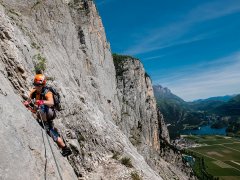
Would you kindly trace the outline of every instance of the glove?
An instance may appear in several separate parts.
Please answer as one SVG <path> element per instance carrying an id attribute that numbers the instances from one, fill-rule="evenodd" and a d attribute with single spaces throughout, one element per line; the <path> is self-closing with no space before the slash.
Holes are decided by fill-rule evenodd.
<path id="1" fill-rule="evenodd" d="M 40 106 L 44 104 L 44 100 L 36 100 L 36 103 L 34 103 L 38 106 Z"/>
<path id="2" fill-rule="evenodd" d="M 23 102 L 24 106 L 28 107 L 29 106 L 29 102 L 28 101 L 24 101 L 26 102 Z"/>

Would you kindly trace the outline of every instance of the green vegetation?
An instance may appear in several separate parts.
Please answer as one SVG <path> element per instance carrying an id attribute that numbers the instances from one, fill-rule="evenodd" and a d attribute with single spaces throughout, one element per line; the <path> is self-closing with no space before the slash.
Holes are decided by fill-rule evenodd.
<path id="1" fill-rule="evenodd" d="M 55 79 L 55 77 L 47 77 L 45 78 L 49 81 L 54 81 Z"/>
<path id="2" fill-rule="evenodd" d="M 209 118 L 208 118 L 206 113 L 197 111 L 193 111 L 188 107 L 187 103 L 180 99 L 174 96 L 170 97 L 170 96 L 163 97 L 157 96 L 155 92 L 154 91 L 157 100 L 157 104 L 160 111 L 163 115 L 163 116 L 166 121 L 166 123 L 171 124 L 168 128 L 170 135 L 171 138 L 175 138 L 179 136 L 180 135 L 180 131 L 184 129 L 193 129 L 203 125 L 207 124 Z"/>
<path id="3" fill-rule="evenodd" d="M 116 160 L 119 160 L 121 163 L 122 164 L 126 166 L 127 167 L 132 168 L 133 166 L 130 158 L 126 157 L 123 157 L 120 159 L 121 154 L 120 153 L 116 151 L 112 151 L 113 155 L 112 158 Z"/>
<path id="4" fill-rule="evenodd" d="M 38 50 L 40 49 L 40 45 L 39 47 L 34 41 L 31 45 L 31 47 L 32 47 Z"/>
<path id="5" fill-rule="evenodd" d="M 225 143 L 230 143 L 230 144 L 235 142 L 237 141 L 233 138 L 227 137 L 228 136 L 212 135 L 206 135 L 202 136 L 198 135 L 189 135 L 183 138 L 191 140 L 199 144 L 206 145 L 217 145 Z"/>
<path id="6" fill-rule="evenodd" d="M 240 117 L 240 95 L 238 95 L 234 97 L 227 102 L 226 102 L 220 106 L 219 106 L 212 110 L 214 113 L 224 116 L 236 116 Z"/>
<path id="7" fill-rule="evenodd" d="M 41 4 L 41 1 L 39 0 L 38 1 L 37 0 L 31 8 L 32 9 L 36 8 L 37 6 Z"/>
<path id="8" fill-rule="evenodd" d="M 114 152 L 112 158 L 116 160 L 118 160 L 120 157 L 119 158 L 120 154 L 119 152 Z"/>
<path id="9" fill-rule="evenodd" d="M 80 131 L 76 131 L 77 139 L 80 144 L 82 144 L 80 143 L 86 140 Z"/>
<path id="10" fill-rule="evenodd" d="M 115 54 L 112 54 L 113 59 L 115 68 L 116 70 L 116 76 L 122 76 L 124 71 L 125 71 L 123 65 L 124 67 L 124 61 L 126 61 L 128 59 L 136 60 L 137 59 L 130 56 L 124 55 L 120 55 L 113 53 Z"/>
<path id="11" fill-rule="evenodd" d="M 122 112 L 122 116 L 126 115 L 124 116 L 129 116 L 131 115 L 127 112 Z"/>
<path id="12" fill-rule="evenodd" d="M 145 73 L 145 77 L 151 78 L 150 77 L 149 75 L 146 71 Z"/>
<path id="13" fill-rule="evenodd" d="M 38 54 L 34 55 L 33 60 L 35 73 L 38 74 L 39 74 L 43 73 L 46 69 L 46 58 L 41 56 L 39 52 Z"/>
<path id="14" fill-rule="evenodd" d="M 141 141 L 140 132 L 138 132 L 134 134 L 130 137 L 130 142 L 135 146 L 142 144 L 141 143 Z"/>
<path id="15" fill-rule="evenodd" d="M 75 1 L 70 1 L 70 3 L 68 3 L 69 7 L 73 8 L 80 11 L 84 11 L 88 14 L 90 11 L 89 6 L 87 2 L 88 1 L 73 0 Z"/>
<path id="16" fill-rule="evenodd" d="M 132 180 L 141 180 L 141 178 L 137 172 L 135 171 L 133 172 L 131 172 L 131 176 Z"/>
<path id="17" fill-rule="evenodd" d="M 121 163 L 127 167 L 132 168 L 133 166 L 130 158 L 126 157 L 124 157 L 121 159 Z"/>
<path id="18" fill-rule="evenodd" d="M 236 143 L 236 141 L 232 141 L 234 142 L 230 144 L 224 144 L 224 146 L 230 148 L 240 151 L 240 143 Z"/>
<path id="19" fill-rule="evenodd" d="M 151 78 L 147 72 L 145 72 L 145 78 L 150 78 L 151 80 Z"/>
<path id="20" fill-rule="evenodd" d="M 227 134 L 228 136 L 237 137 L 239 138 L 240 136 L 240 116 L 233 116 L 229 119 L 228 123 L 229 123 L 227 130 L 226 128 Z"/>
<path id="21" fill-rule="evenodd" d="M 138 59 L 128 55 L 121 55 L 114 53 L 112 54 L 114 61 L 118 61 L 119 62 L 127 59 L 138 60 L 140 59 Z"/>
<path id="22" fill-rule="evenodd" d="M 116 72 L 116 76 L 119 77 L 120 77 L 124 74 L 122 73 L 128 69 L 124 69 L 124 62 L 127 60 L 138 61 L 140 60 L 131 56 L 125 55 L 121 55 L 114 53 L 112 55 L 113 59 Z M 148 73 L 146 71 L 145 73 L 145 78 L 147 77 L 151 79 Z"/>
<path id="23" fill-rule="evenodd" d="M 226 131 L 228 136 L 240 137 L 240 95 L 231 96 L 215 97 L 209 98 L 204 100 L 200 100 L 192 102 L 185 102 L 180 98 L 173 94 L 165 88 L 157 86 L 154 86 L 154 92 L 157 102 L 157 104 L 165 120 L 171 126 L 168 126 L 169 133 L 171 138 L 175 138 L 179 136 L 181 130 L 186 129 L 192 129 L 209 124 L 211 124 L 211 127 L 217 129 L 221 128 L 228 127 Z"/>
<path id="24" fill-rule="evenodd" d="M 194 172 L 199 179 L 219 179 L 223 180 L 236 179 L 240 179 L 240 140 L 224 136 L 187 136 L 186 138 L 196 142 L 205 146 L 194 148 L 192 148 L 185 150 L 185 153 L 195 158 L 195 162 L 193 168 Z"/>
<path id="25" fill-rule="evenodd" d="M 205 165 L 205 161 L 203 157 L 199 156 L 196 154 L 192 152 L 187 152 L 187 154 L 193 157 L 195 161 L 193 167 L 192 166 L 195 176 L 197 176 L 200 180 L 202 179 L 203 180 L 207 179 L 205 180 L 216 180 L 220 179 L 218 177 L 214 177 L 214 176 L 207 172 L 207 166 Z"/>

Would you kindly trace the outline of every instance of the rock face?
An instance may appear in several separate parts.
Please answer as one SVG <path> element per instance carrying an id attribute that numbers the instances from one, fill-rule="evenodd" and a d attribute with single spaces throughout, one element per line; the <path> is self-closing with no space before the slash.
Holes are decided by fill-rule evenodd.
<path id="1" fill-rule="evenodd" d="M 154 85 L 153 87 L 155 92 L 162 94 L 163 97 L 165 94 L 167 95 L 172 93 L 171 92 L 167 87 L 163 87 L 160 85 Z"/>
<path id="2" fill-rule="evenodd" d="M 58 179 L 60 178 L 50 150 L 48 145 L 45 133 L 41 129 L 32 116 L 22 105 L 20 95 L 24 96 L 24 92 L 26 91 L 29 84 L 27 80 L 27 70 L 28 66 L 26 61 L 28 56 L 23 56 L 27 51 L 26 43 L 22 44 L 19 41 L 24 39 L 18 39 L 20 31 L 15 24 L 7 14 L 6 9 L 1 1 L 0 10 L 0 79 L 0 119 L 1 123 L 0 128 L 1 135 L 0 138 L 1 142 L 0 151 L 0 179 L 5 179 L 10 180 L 17 179 L 21 180 L 30 179 L 44 179 L 45 177 L 48 179 Z M 52 144 L 59 168 L 61 171 L 61 176 L 65 179 L 77 179 L 77 178 L 72 168 L 66 159 L 62 158 L 56 147 Z"/>
<path id="3" fill-rule="evenodd" d="M 160 138 L 168 143 L 170 143 L 170 139 L 168 130 L 164 120 L 163 116 L 158 109 L 158 116 L 159 128 Z"/>
<path id="4" fill-rule="evenodd" d="M 161 120 L 161 114 L 158 112 L 154 96 L 152 87 L 151 80 L 146 74 L 142 64 L 139 60 L 129 57 L 124 58 L 122 55 L 122 59 L 119 63 L 115 58 L 115 65 L 117 73 L 117 84 L 119 100 L 121 109 L 121 119 L 117 124 L 128 137 L 134 146 L 135 144 L 141 152 L 146 151 L 146 155 L 149 154 L 149 150 L 160 151 L 159 134 L 159 123 Z M 170 137 L 166 137 L 168 142 Z M 168 132 L 166 129 L 166 135 Z"/>
<path id="5" fill-rule="evenodd" d="M 115 55 L 113 57 L 116 70 L 117 86 L 119 99 L 121 110 L 121 119 L 116 123 L 128 137 L 132 143 L 144 157 L 148 164 L 165 179 L 177 178 L 182 179 L 188 179 L 184 173 L 190 174 L 191 170 L 182 163 L 181 153 L 174 151 L 165 145 L 170 143 L 169 133 L 165 124 L 163 116 L 158 109 L 154 95 L 151 80 L 145 71 L 142 64 L 139 60 L 129 56 Z"/>
<path id="6" fill-rule="evenodd" d="M 146 89 L 145 97 L 136 100 L 139 118 L 147 118 L 137 121 L 136 116 L 129 118 L 121 112 L 134 106 L 135 96 L 126 93 L 118 94 L 116 84 L 115 70 L 109 45 L 106 39 L 103 26 L 93 1 L 77 0 L 58 0 L 44 1 L 38 0 L 34 1 L 22 0 L 0 0 L 0 115 L 0 130 L 1 134 L 0 138 L 2 145 L 0 149 L 0 179 L 59 179 L 59 175 L 44 133 L 30 112 L 26 110 L 21 101 L 26 98 L 31 87 L 34 74 L 34 61 L 47 58 L 47 67 L 45 74 L 52 79 L 49 84 L 57 88 L 62 96 L 63 110 L 57 113 L 57 117 L 54 121 L 62 136 L 73 151 L 73 155 L 67 159 L 62 157 L 56 144 L 50 140 L 63 179 L 131 179 L 131 173 L 137 173 L 144 179 L 167 179 L 152 169 L 153 163 L 150 168 L 144 158 L 150 158 L 146 153 L 159 150 L 158 121 L 159 115 L 149 108 L 155 108 L 151 84 L 149 79 L 145 79 L 139 87 Z M 132 146 L 133 140 L 132 135 L 139 135 L 138 130 L 145 121 L 149 123 L 146 127 L 142 127 L 140 135 L 141 145 L 136 147 Z M 125 157 L 131 159 L 133 168 L 126 167 L 118 160 L 111 157 L 118 155 L 120 159 Z M 137 97 L 142 96 L 139 88 L 135 93 Z M 128 100 L 131 104 L 127 107 L 122 99 Z M 169 169 L 165 161 L 161 160 L 165 169 Z M 128 112 L 133 115 L 136 109 Z M 124 123 L 131 125 L 128 129 Z M 125 89 L 119 87 L 119 92 Z M 130 84 L 123 82 L 127 85 L 130 89 Z M 145 108 L 142 103 L 148 104 Z M 174 175 L 180 171 L 172 172 Z M 182 173 L 179 177 L 183 177 Z"/>
<path id="7" fill-rule="evenodd" d="M 171 92 L 171 90 L 166 87 L 162 87 L 161 85 L 153 85 L 153 88 L 155 96 L 157 100 L 160 99 L 166 99 L 178 101 L 180 103 L 185 103 L 185 101 Z"/>

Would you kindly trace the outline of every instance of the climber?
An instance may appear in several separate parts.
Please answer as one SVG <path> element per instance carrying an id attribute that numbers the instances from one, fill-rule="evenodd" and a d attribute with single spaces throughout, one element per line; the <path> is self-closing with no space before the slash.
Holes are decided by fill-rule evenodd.
<path id="1" fill-rule="evenodd" d="M 42 74 L 36 74 L 34 80 L 34 84 L 33 82 L 34 87 L 32 91 L 30 93 L 28 100 L 24 102 L 24 104 L 28 109 L 32 106 L 31 111 L 35 113 L 37 112 L 37 117 L 38 121 L 43 128 L 45 125 L 45 128 L 47 132 L 53 139 L 62 150 L 62 154 L 64 157 L 69 155 L 72 153 L 70 149 L 63 141 L 53 124 L 53 120 L 56 116 L 56 113 L 54 107 L 54 102 L 53 93 L 49 90 L 47 89 L 46 84 L 46 79 L 44 75 Z M 35 103 L 32 103 L 34 99 L 35 99 Z M 43 126 L 42 122 L 43 120 L 44 124 Z"/>

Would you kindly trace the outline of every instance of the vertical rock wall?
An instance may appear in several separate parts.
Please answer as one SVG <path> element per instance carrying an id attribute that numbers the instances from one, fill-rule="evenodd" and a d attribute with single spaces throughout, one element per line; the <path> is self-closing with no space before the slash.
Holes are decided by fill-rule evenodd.
<path id="1" fill-rule="evenodd" d="M 58 179 L 60 178 L 47 141 L 45 132 L 40 129 L 38 124 L 32 116 L 32 114 L 25 109 L 21 102 L 21 95 L 23 97 L 28 86 L 26 66 L 22 63 L 24 58 L 22 49 L 19 48 L 17 36 L 20 31 L 14 27 L 15 24 L 7 14 L 6 10 L 1 1 L 0 8 L 0 85 L 0 123 L 1 121 L 0 130 L 0 139 L 1 143 L 0 150 L 0 179 L 13 180 L 17 179 L 21 180 L 32 179 L 40 180 L 45 178 L 50 179 Z M 54 154 L 58 160 L 57 162 L 61 172 L 61 176 L 65 179 L 77 179 L 76 175 L 67 160 L 63 158 L 59 153 Z M 57 152 L 57 147 L 52 144 L 54 151 Z"/>
<path id="2" fill-rule="evenodd" d="M 188 179 L 187 174 L 190 174 L 191 169 L 183 164 L 180 153 L 174 153 L 170 148 L 166 146 L 166 143 L 170 143 L 169 133 L 165 124 L 163 116 L 157 108 L 152 86 L 151 81 L 142 64 L 139 60 L 129 56 L 114 55 L 114 62 L 116 70 L 117 85 L 121 111 L 121 118 L 117 123 L 121 129 L 128 137 L 132 143 L 144 157 L 148 163 L 154 169 L 165 179 L 177 178 L 184 179 Z M 162 147 L 159 144 L 165 145 Z"/>
<path id="3" fill-rule="evenodd" d="M 120 116 L 119 105 L 116 88 L 115 73 L 110 50 L 101 22 L 93 2 L 76 0 L 72 1 L 63 1 L 57 0 L 47 1 L 39 0 L 33 1 L 21 0 L 0 0 L 1 37 L 0 56 L 1 72 L 0 100 L 1 120 L 1 139 L 2 143 L 0 156 L 1 162 L 0 166 L 1 178 L 6 179 L 42 179 L 46 176 L 50 179 L 57 179 L 58 175 L 51 154 L 47 154 L 45 159 L 45 151 L 41 129 L 29 112 L 24 108 L 21 102 L 26 96 L 32 85 L 32 79 L 34 75 L 34 61 L 37 56 L 47 59 L 47 69 L 45 74 L 53 79 L 49 83 L 57 88 L 61 94 L 64 110 L 58 113 L 54 122 L 66 141 L 73 151 L 73 155 L 68 159 L 72 167 L 68 163 L 60 154 L 55 144 L 51 142 L 63 175 L 65 179 L 81 178 L 86 179 L 115 179 L 122 178 L 131 179 L 131 172 L 136 170 L 144 179 L 161 179 L 159 175 L 150 168 L 143 158 L 132 145 L 128 139 L 114 123 Z M 113 153 L 120 152 L 120 156 L 130 158 L 134 168 L 127 168 L 118 160 L 112 159 Z M 45 164 L 48 159 L 46 171 Z M 50 152 L 48 147 L 46 153 Z"/>
<path id="4" fill-rule="evenodd" d="M 131 179 L 131 173 L 136 172 L 144 179 L 162 179 L 158 172 L 153 170 L 132 144 L 139 141 L 133 141 L 132 135 L 136 135 L 136 139 L 140 137 L 141 146 L 137 146 L 144 156 L 151 151 L 159 150 L 159 145 L 157 113 L 152 113 L 151 108 L 155 108 L 152 89 L 149 79 L 145 78 L 145 86 L 143 81 L 133 96 L 124 92 L 119 103 L 117 92 L 115 74 L 110 48 L 105 36 L 105 32 L 93 1 L 79 0 L 0 0 L 0 114 L 0 122 L 1 142 L 4 146 L 0 146 L 0 179 L 58 179 L 59 176 L 43 131 L 36 122 L 31 113 L 24 108 L 21 102 L 26 97 L 32 85 L 32 79 L 34 75 L 34 62 L 38 58 L 47 60 L 47 67 L 45 74 L 53 80 L 48 83 L 58 89 L 62 97 L 63 111 L 57 113 L 57 117 L 54 121 L 66 142 L 74 152 L 68 159 L 62 157 L 56 144 L 50 140 L 64 179 Z M 126 125 L 131 118 L 123 119 L 127 116 L 122 113 L 121 109 L 137 108 L 139 119 L 133 116 L 134 123 L 130 123 L 129 130 Z M 111 158 L 118 153 L 120 158 L 131 158 L 132 168 L 127 167 L 118 160 Z M 130 101 L 130 105 L 124 105 L 124 99 Z M 142 71 L 138 71 L 140 76 L 144 76 Z M 130 86 L 127 81 L 122 86 Z M 161 165 L 168 169 L 164 161 Z M 141 95 L 142 88 L 147 92 Z M 143 108 L 143 101 L 148 105 Z M 139 128 L 143 133 L 139 134 Z M 128 112 L 133 114 L 134 110 Z M 141 126 L 144 122 L 146 126 Z"/>
<path id="5" fill-rule="evenodd" d="M 142 65 L 139 60 L 129 58 L 123 59 L 120 66 L 121 70 L 116 70 L 122 72 L 117 74 L 118 91 L 119 99 L 121 107 L 121 119 L 117 123 L 124 133 L 127 134 L 131 142 L 142 151 L 147 148 L 148 149 L 152 149 L 158 152 L 160 148 L 159 137 L 159 130 L 157 109 L 150 78 L 146 76 L 146 74 Z M 149 154 L 148 150 L 145 155 Z"/>

